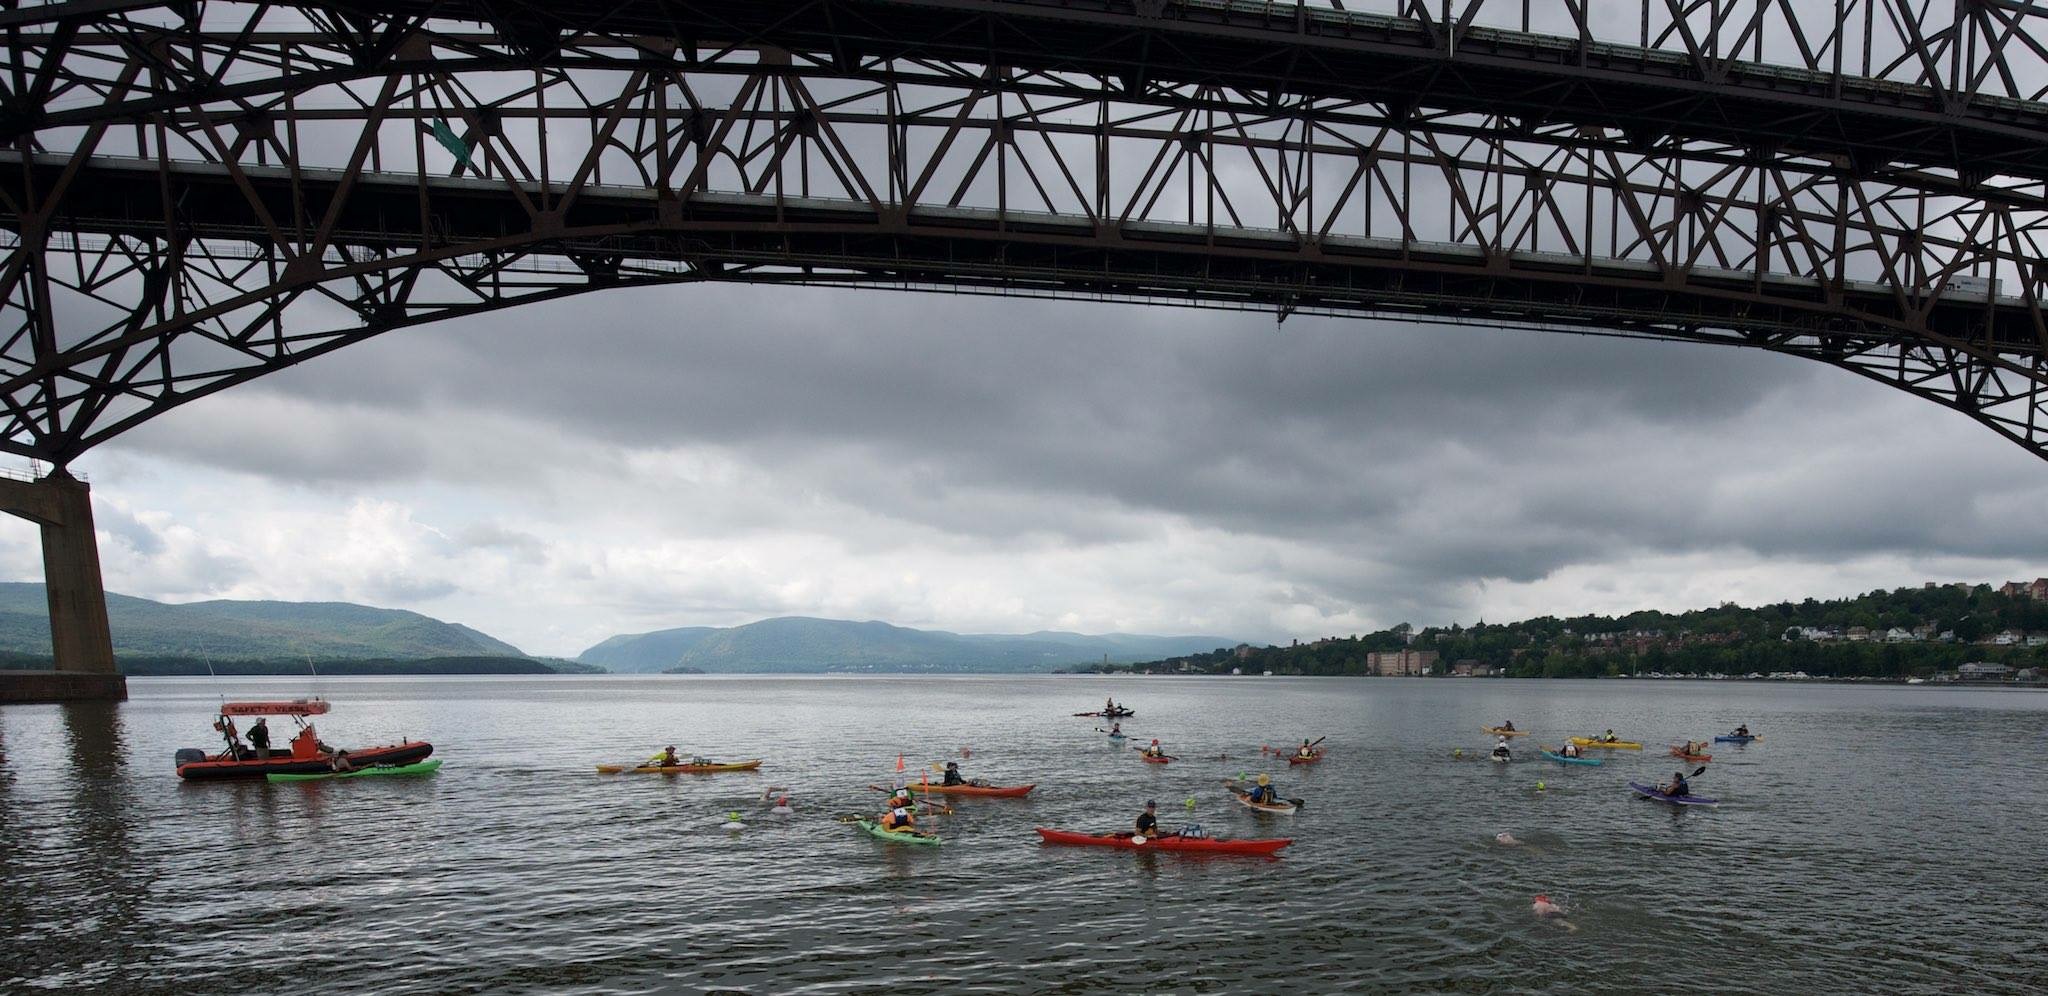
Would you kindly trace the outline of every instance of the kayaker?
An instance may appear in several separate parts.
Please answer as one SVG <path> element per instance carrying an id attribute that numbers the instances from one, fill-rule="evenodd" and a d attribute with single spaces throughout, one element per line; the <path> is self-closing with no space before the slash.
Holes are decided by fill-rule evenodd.
<path id="1" fill-rule="evenodd" d="M 1511 751 L 1506 737 L 1500 737 L 1492 752 L 1493 757 L 1505 759 L 1511 759 Z"/>
<path id="2" fill-rule="evenodd" d="M 1276 790 L 1270 785 L 1270 775 L 1262 773 L 1257 777 L 1255 786 L 1248 794 L 1249 800 L 1255 803 L 1269 804 L 1275 801 Z"/>
<path id="3" fill-rule="evenodd" d="M 1144 810 L 1136 819 L 1134 831 L 1134 836 L 1138 837 L 1149 838 L 1160 836 L 1156 815 L 1157 803 L 1153 800 L 1148 800 L 1145 805 Z"/>
<path id="4" fill-rule="evenodd" d="M 250 744 L 254 749 L 257 760 L 268 760 L 271 752 L 267 718 L 259 718 L 255 724 L 247 731 L 247 738 Z"/>
<path id="5" fill-rule="evenodd" d="M 1121 732 L 1120 723 L 1113 721 L 1112 726 L 1108 732 L 1110 737 L 1119 738 L 1124 736 Z"/>
<path id="6" fill-rule="evenodd" d="M 1513 732 L 1515 728 L 1511 720 L 1507 720 L 1502 722 L 1497 729 L 1504 731 Z"/>
<path id="7" fill-rule="evenodd" d="M 915 831 L 915 817 L 911 809 L 903 806 L 897 806 L 882 815 L 878 822 L 884 830 L 897 831 Z"/>
<path id="8" fill-rule="evenodd" d="M 1682 772 L 1675 772 L 1671 781 L 1665 785 L 1659 785 L 1659 792 L 1667 796 L 1678 797 L 1690 795 L 1689 784 Z"/>
<path id="9" fill-rule="evenodd" d="M 683 763 L 677 753 L 675 745 L 668 745 L 663 751 L 656 754 L 648 761 L 648 766 L 669 767 L 679 766 Z"/>
<path id="10" fill-rule="evenodd" d="M 1296 756 L 1303 759 L 1311 758 L 1315 756 L 1311 742 L 1305 738 L 1302 745 L 1297 751 Z"/>
<path id="11" fill-rule="evenodd" d="M 1739 737 L 1747 737 L 1751 736 L 1748 728 L 1745 723 L 1735 729 L 1733 735 Z"/>
<path id="12" fill-rule="evenodd" d="M 1143 752 L 1145 756 L 1152 757 L 1164 757 L 1165 753 L 1160 744 L 1160 740 L 1156 739 L 1151 740 L 1150 744 Z"/>
<path id="13" fill-rule="evenodd" d="M 1615 743 L 1619 742 L 1618 737 L 1610 727 L 1600 739 L 1604 743 Z"/>
<path id="14" fill-rule="evenodd" d="M 957 762 L 948 761 L 945 766 L 942 784 L 948 786 L 961 786 L 971 784 L 961 775 Z"/>
<path id="15" fill-rule="evenodd" d="M 1567 740 L 1560 750 L 1560 756 L 1571 758 L 1578 758 L 1582 756 L 1581 749 L 1578 745 Z"/>

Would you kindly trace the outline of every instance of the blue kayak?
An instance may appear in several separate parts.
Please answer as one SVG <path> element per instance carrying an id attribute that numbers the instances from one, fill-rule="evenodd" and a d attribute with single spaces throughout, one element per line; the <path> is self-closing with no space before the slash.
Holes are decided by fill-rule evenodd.
<path id="1" fill-rule="evenodd" d="M 1584 757 L 1575 758 L 1566 756 L 1547 750 L 1540 751 L 1545 758 L 1558 763 L 1570 765 L 1588 765 L 1597 766 L 1603 763 L 1601 759 Z"/>
<path id="2" fill-rule="evenodd" d="M 1630 782 L 1629 787 L 1642 797 L 1676 806 L 1719 806 L 1719 800 L 1688 795 L 1674 796 L 1663 793 L 1655 786 Z"/>
<path id="3" fill-rule="evenodd" d="M 1762 738 L 1760 736 L 1752 735 L 1720 735 L 1713 738 L 1715 742 L 1723 742 L 1746 743 Z"/>

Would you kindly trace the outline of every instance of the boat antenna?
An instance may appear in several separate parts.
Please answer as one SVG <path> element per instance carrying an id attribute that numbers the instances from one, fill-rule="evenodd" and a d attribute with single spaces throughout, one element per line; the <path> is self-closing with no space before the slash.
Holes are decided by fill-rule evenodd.
<path id="1" fill-rule="evenodd" d="M 225 694 L 211 661 L 210 652 L 206 645 L 202 642 L 202 656 L 210 678 L 215 686 L 217 696 L 221 701 L 222 705 L 225 706 Z"/>

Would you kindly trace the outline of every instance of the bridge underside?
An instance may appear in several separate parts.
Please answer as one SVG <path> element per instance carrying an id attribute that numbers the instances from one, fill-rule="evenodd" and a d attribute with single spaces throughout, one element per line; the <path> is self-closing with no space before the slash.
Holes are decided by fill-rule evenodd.
<path id="1" fill-rule="evenodd" d="M 941 289 L 1568 329 L 1766 348 L 1831 363 L 1952 407 L 2048 457 L 2048 104 L 2048 52 L 2029 42 L 2039 12 L 1991 6 L 1938 24 L 1901 0 L 1849 0 L 1829 15 L 1778 4 L 1641 9 L 1639 34 L 1609 8 L 1395 3 L 1278 5 L 1237 0 L 813 0 L 162 5 L 141 0 L 104 0 L 0 11 L 10 42 L 0 74 L 0 233 L 0 450 L 63 464 L 94 445 L 182 403 L 389 329 L 608 287 L 708 280 Z"/>

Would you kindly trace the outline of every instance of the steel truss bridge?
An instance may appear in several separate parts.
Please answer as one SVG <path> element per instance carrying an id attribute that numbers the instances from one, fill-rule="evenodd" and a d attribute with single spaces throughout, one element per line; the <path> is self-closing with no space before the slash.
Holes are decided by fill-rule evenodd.
<path id="1" fill-rule="evenodd" d="M 1764 348 L 1833 364 L 1961 411 L 2048 457 L 2048 6 L 2038 0 L 504 0 L 227 3 L 210 0 L 5 0 L 0 94 L 0 450 L 63 465 L 90 447 L 184 402 L 392 329 L 611 287 L 701 281 L 940 289 L 1564 329 Z"/>

